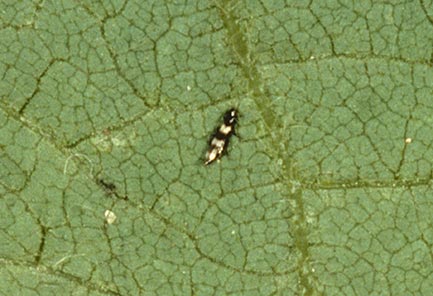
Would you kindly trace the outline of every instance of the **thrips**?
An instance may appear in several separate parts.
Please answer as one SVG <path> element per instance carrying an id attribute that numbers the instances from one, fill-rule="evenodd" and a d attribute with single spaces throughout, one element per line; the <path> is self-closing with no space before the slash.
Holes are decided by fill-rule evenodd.
<path id="1" fill-rule="evenodd" d="M 223 117 L 223 124 L 217 128 L 209 141 L 209 148 L 206 154 L 205 161 L 204 165 L 208 165 L 221 158 L 227 150 L 231 136 L 236 135 L 235 130 L 236 125 L 238 120 L 238 112 L 234 107 L 225 113 Z"/>

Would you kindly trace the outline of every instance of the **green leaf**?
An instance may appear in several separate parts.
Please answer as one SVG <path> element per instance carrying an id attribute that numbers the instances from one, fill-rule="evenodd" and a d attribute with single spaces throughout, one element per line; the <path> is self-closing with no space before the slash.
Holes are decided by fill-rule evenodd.
<path id="1" fill-rule="evenodd" d="M 0 264 L 0 294 L 9 295 L 428 295 L 433 288 L 432 146 L 433 136 L 432 1 L 343 1 L 99 1 L 4 1 L 0 2 Z M 219 124 L 225 111 L 233 106 L 239 109 L 238 137 L 231 138 L 228 156 L 209 166 L 202 165 L 208 139 Z"/>

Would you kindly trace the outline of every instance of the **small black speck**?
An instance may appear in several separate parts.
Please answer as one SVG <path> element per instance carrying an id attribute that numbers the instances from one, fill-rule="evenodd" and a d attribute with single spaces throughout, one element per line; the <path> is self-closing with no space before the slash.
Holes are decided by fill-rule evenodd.
<path id="1" fill-rule="evenodd" d="M 98 184 L 108 193 L 113 193 L 116 189 L 116 187 L 114 183 L 104 181 L 103 179 L 98 179 Z"/>

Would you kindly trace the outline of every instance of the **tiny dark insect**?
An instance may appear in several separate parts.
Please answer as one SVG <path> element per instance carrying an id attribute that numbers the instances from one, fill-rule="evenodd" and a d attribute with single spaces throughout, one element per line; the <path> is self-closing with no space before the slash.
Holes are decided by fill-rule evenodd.
<path id="1" fill-rule="evenodd" d="M 120 195 L 117 191 L 116 185 L 114 183 L 108 182 L 103 179 L 98 179 L 97 181 L 98 183 L 102 188 L 105 192 L 107 196 L 113 195 L 124 200 L 128 200 L 128 196 L 127 195 L 123 196 Z"/>
<path id="2" fill-rule="evenodd" d="M 102 179 L 99 179 L 97 180 L 98 182 L 107 193 L 113 193 L 116 189 L 116 188 L 115 184 L 108 182 L 106 182 L 106 181 Z"/>
<path id="3" fill-rule="evenodd" d="M 238 119 L 238 112 L 234 107 L 225 113 L 223 119 L 224 123 L 216 129 L 209 142 L 209 148 L 206 154 L 205 161 L 204 165 L 208 165 L 219 159 L 223 156 L 227 149 L 229 144 L 230 138 L 232 135 L 236 135 L 235 131 L 235 127 L 237 123 Z"/>

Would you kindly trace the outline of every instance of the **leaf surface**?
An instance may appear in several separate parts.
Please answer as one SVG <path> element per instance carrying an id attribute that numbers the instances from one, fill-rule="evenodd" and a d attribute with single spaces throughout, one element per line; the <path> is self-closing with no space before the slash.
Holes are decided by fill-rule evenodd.
<path id="1" fill-rule="evenodd" d="M 432 160 L 433 16 L 432 1 L 370 2 L 306 1 L 79 1 L 3 1 L 0 5 L 0 233 L 0 292 L 6 295 L 411 295 L 427 295 L 433 288 L 432 246 L 433 242 Z M 209 137 L 222 121 L 222 114 L 233 106 L 240 110 L 238 136 L 231 139 L 228 154 L 218 163 L 202 166 Z"/>

